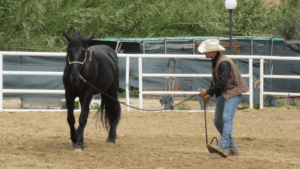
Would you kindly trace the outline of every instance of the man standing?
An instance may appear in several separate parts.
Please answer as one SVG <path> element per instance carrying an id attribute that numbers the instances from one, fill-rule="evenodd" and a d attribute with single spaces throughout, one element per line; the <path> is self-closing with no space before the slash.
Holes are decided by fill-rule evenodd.
<path id="1" fill-rule="evenodd" d="M 212 81 L 210 86 L 207 90 L 205 89 L 199 89 L 199 94 L 197 95 L 205 100 L 205 106 L 207 106 L 213 96 L 215 95 L 217 99 L 214 123 L 221 135 L 221 139 L 218 146 L 214 146 L 210 145 L 208 150 L 212 153 L 216 153 L 225 158 L 229 155 L 239 155 L 238 149 L 235 141 L 232 135 L 232 124 L 236 109 L 241 97 L 241 94 L 247 92 L 248 88 L 238 69 L 233 61 L 222 53 L 226 49 L 219 44 L 219 40 L 213 39 L 208 39 L 210 40 L 203 41 L 198 48 L 198 52 L 206 54 L 206 58 L 212 58 Z"/>

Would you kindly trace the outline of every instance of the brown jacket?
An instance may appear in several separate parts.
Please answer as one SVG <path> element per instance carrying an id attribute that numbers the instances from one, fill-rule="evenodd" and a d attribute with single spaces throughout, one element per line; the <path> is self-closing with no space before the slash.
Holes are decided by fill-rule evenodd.
<path id="1" fill-rule="evenodd" d="M 218 69 L 221 62 L 226 61 L 230 63 L 231 67 L 231 72 L 226 86 L 222 92 L 223 97 L 227 100 L 240 94 L 244 93 L 248 91 L 248 88 L 243 78 L 242 77 L 240 72 L 233 61 L 229 58 L 222 54 L 220 54 L 220 56 L 217 61 L 214 69 L 212 69 L 213 81 L 215 84 L 215 79 L 218 79 L 218 75 L 219 71 Z"/>

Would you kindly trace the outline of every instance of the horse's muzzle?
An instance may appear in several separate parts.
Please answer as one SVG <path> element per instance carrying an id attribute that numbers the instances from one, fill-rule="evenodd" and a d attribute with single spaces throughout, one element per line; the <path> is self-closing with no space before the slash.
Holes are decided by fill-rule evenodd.
<path id="1" fill-rule="evenodd" d="M 69 75 L 71 76 L 69 77 L 70 79 L 71 84 L 74 85 L 78 85 L 81 79 L 80 80 L 80 75 L 76 76 Z"/>

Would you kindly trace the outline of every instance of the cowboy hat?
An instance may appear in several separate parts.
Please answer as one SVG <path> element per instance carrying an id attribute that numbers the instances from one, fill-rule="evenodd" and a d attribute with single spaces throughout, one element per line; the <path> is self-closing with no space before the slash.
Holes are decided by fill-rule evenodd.
<path id="1" fill-rule="evenodd" d="M 199 45 L 198 50 L 201 53 L 203 53 L 215 51 L 223 51 L 226 49 L 219 44 L 219 40 L 215 39 L 209 39 L 204 41 Z"/>

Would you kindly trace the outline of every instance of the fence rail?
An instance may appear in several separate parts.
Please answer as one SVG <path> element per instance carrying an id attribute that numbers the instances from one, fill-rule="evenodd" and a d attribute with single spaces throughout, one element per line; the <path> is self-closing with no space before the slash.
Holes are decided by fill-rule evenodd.
<path id="1" fill-rule="evenodd" d="M 67 53 L 63 52 L 14 52 L 0 51 L 0 80 L 2 83 L 0 83 L 0 111 L 66 111 L 61 109 L 21 109 L 23 110 L 15 109 L 3 109 L 3 93 L 23 93 L 42 94 L 40 93 L 49 94 L 64 94 L 64 90 L 37 90 L 15 89 L 3 89 L 3 79 L 3 75 L 26 75 L 30 76 L 34 75 L 41 76 L 47 75 L 48 76 L 62 76 L 64 72 L 36 71 L 3 71 L 3 56 L 19 56 L 60 57 L 65 57 Z M 140 101 L 140 108 L 143 108 L 143 94 L 175 94 L 177 95 L 182 94 L 197 94 L 197 91 L 171 91 L 167 92 L 161 91 L 143 91 L 142 79 L 149 77 L 211 77 L 211 74 L 146 74 L 148 73 L 143 74 L 142 63 L 142 58 L 185 58 L 202 59 L 206 59 L 204 55 L 199 55 L 159 54 L 118 54 L 118 57 L 122 58 L 126 58 L 126 101 L 129 106 L 129 93 L 129 58 L 139 58 L 139 87 L 140 93 L 139 97 Z M 263 59 L 278 60 L 300 60 L 300 57 L 292 57 L 270 56 L 237 55 L 226 55 L 233 59 L 245 59 L 249 60 L 249 74 L 242 74 L 242 78 L 243 77 L 249 78 L 249 92 L 243 94 L 249 95 L 249 102 L 250 108 L 253 108 L 253 59 L 260 60 L 260 80 L 263 81 L 263 78 L 269 78 L 292 79 L 300 79 L 300 76 L 271 75 L 263 75 Z M 263 92 L 263 83 L 260 83 L 260 108 L 263 108 L 263 95 L 279 95 L 300 96 L 300 93 L 291 93 L 269 92 Z M 127 107 L 128 112 L 129 111 L 129 107 Z"/>

